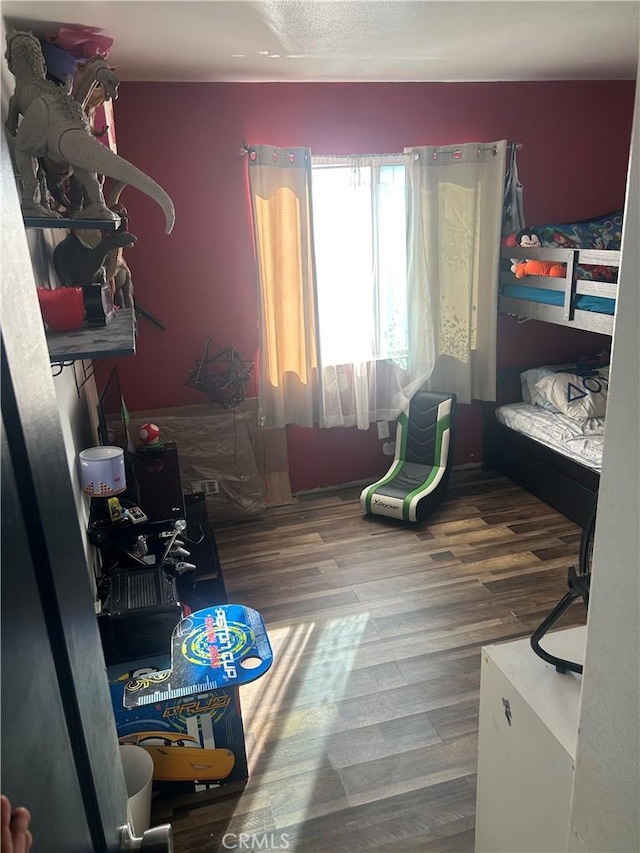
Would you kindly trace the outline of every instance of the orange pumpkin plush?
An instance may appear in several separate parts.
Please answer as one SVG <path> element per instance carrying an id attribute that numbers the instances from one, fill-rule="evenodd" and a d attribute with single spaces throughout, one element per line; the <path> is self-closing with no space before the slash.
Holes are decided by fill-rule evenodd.
<path id="1" fill-rule="evenodd" d="M 564 277 L 566 273 L 566 265 L 562 264 L 539 260 L 526 260 L 528 261 L 518 262 L 513 264 L 511 270 L 517 278 L 522 278 L 529 276 Z"/>

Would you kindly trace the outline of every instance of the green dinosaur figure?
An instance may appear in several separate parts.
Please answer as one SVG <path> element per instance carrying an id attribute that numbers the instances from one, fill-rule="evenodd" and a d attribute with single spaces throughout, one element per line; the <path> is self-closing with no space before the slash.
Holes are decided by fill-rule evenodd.
<path id="1" fill-rule="evenodd" d="M 37 171 L 37 158 L 46 157 L 58 164 L 69 165 L 84 191 L 85 205 L 78 215 L 86 219 L 112 220 L 118 218 L 106 205 L 98 175 L 104 175 L 135 187 L 149 196 L 161 206 L 165 215 L 165 231 L 170 234 L 175 220 L 174 206 L 169 196 L 156 182 L 123 158 L 114 153 L 93 138 L 87 118 L 81 105 L 71 95 L 69 85 L 65 88 L 47 80 L 45 63 L 40 42 L 32 33 L 18 31 L 7 36 L 7 48 L 5 56 L 16 83 L 14 92 L 10 99 L 6 129 L 13 138 L 14 160 L 22 182 L 22 210 L 27 215 L 58 217 L 57 213 L 41 203 Z"/>

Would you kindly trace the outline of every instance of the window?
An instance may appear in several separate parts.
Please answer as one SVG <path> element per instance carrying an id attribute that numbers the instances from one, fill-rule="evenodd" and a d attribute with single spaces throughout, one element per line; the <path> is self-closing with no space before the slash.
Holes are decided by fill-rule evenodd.
<path id="1" fill-rule="evenodd" d="M 405 366 L 408 351 L 406 235 L 405 159 L 402 154 L 364 157 L 332 158 L 316 157 L 312 159 L 312 199 L 321 359 L 324 366 L 391 359 Z"/>

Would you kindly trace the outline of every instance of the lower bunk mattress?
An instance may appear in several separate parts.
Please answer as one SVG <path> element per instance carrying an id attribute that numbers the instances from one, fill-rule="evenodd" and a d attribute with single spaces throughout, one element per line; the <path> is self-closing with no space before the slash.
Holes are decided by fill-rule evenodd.
<path id="1" fill-rule="evenodd" d="M 495 411 L 497 420 L 505 426 L 527 436 L 564 456 L 597 472 L 601 472 L 604 440 L 605 418 L 593 418 L 583 421 L 577 421 L 559 413 L 549 411 L 535 404 L 521 402 L 499 406 Z"/>

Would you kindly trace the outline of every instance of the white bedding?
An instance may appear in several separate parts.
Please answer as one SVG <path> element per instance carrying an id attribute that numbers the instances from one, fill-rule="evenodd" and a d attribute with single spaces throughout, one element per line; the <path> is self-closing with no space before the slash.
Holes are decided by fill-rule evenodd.
<path id="1" fill-rule="evenodd" d="M 567 457 L 599 472 L 601 471 L 605 418 L 593 418 L 582 422 L 571 419 L 562 414 L 548 411 L 537 405 L 523 402 L 500 406 L 496 410 L 496 416 L 499 422 L 516 431 L 524 434 Z"/>

